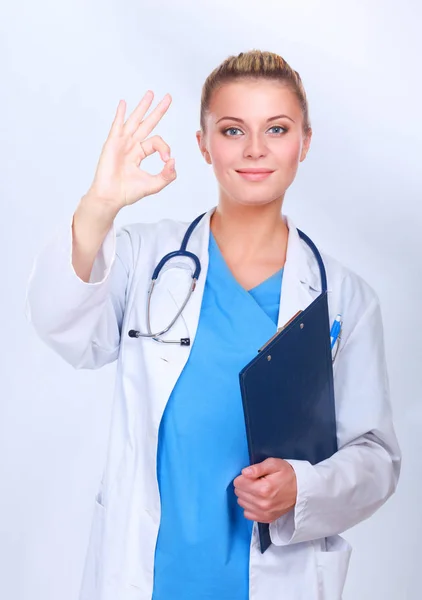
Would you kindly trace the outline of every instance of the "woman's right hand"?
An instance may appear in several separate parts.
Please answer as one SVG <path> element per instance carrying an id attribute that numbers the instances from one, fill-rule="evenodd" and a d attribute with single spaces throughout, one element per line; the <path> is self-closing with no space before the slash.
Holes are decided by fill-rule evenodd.
<path id="1" fill-rule="evenodd" d="M 170 106 L 172 99 L 169 93 L 160 102 L 147 118 L 143 119 L 152 102 L 154 95 L 152 91 L 148 91 L 128 119 L 124 122 L 126 104 L 124 100 L 120 101 L 107 139 L 103 147 L 92 184 L 85 198 L 90 197 L 103 202 L 115 210 L 116 214 L 122 207 L 133 204 L 145 196 L 157 193 L 177 178 L 174 168 L 175 160 L 170 158 L 170 148 L 159 135 L 146 139 Z M 143 159 L 152 154 L 158 151 L 165 164 L 161 172 L 155 176 L 139 168 Z"/>

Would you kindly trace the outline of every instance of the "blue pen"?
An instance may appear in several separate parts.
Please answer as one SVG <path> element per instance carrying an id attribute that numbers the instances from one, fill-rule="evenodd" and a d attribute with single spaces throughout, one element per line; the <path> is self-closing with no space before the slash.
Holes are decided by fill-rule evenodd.
<path id="1" fill-rule="evenodd" d="M 333 325 L 330 332 L 331 344 L 331 348 L 332 350 L 337 340 L 341 330 L 342 320 L 341 314 L 338 314 L 334 321 Z"/>

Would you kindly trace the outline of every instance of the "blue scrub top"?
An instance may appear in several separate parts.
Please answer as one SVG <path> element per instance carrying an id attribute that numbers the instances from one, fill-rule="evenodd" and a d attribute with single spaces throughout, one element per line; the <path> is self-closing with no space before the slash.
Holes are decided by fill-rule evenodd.
<path id="1" fill-rule="evenodd" d="M 249 600 L 249 559 L 251 535 L 253 522 L 245 518 L 234 491 L 233 481 L 249 463 L 248 451 L 238 372 L 256 355 L 258 349 L 276 332 L 282 273 L 282 269 L 248 292 L 235 279 L 225 261 L 213 236 L 210 231 L 209 250 L 209 265 L 197 333 L 187 362 L 170 396 L 160 425 L 157 459 L 157 475 L 161 499 L 161 519 L 155 554 L 153 600 Z"/>

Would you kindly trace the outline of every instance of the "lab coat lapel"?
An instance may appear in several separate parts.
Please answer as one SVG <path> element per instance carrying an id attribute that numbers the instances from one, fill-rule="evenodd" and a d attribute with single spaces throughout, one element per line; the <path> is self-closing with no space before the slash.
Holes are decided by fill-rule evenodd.
<path id="1" fill-rule="evenodd" d="M 278 328 L 283 327 L 299 310 L 303 310 L 313 301 L 314 297 L 319 294 L 312 295 L 311 288 L 320 293 L 321 289 L 319 270 L 316 261 L 308 253 L 304 244 L 299 236 L 297 229 L 289 217 L 283 216 L 289 230 L 286 258 L 283 274 L 281 290 L 278 320 Z"/>

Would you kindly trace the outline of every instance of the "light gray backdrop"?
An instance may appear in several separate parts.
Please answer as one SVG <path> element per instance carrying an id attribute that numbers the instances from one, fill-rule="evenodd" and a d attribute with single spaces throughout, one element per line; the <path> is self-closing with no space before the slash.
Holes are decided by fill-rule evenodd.
<path id="1" fill-rule="evenodd" d="M 179 177 L 171 186 L 119 214 L 117 223 L 158 220 L 164 216 L 189 219 L 217 203 L 217 187 L 211 167 L 204 163 L 196 144 L 201 86 L 210 71 L 229 55 L 254 48 L 274 51 L 285 57 L 302 76 L 308 94 L 314 134 L 311 149 L 287 195 L 285 210 L 320 246 L 363 276 L 377 290 L 382 302 L 395 422 L 404 456 L 399 491 L 375 516 L 344 534 L 354 547 L 344 600 L 420 600 L 421 520 L 422 381 L 421 320 L 422 213 L 420 96 L 421 6 L 418 1 L 363 0 L 347 3 L 333 1 L 192 1 L 76 0 L 16 0 L 0 8 L 1 113 L 0 182 L 1 304 L 0 457 L 0 597 L 9 600 L 75 600 L 80 583 L 93 500 L 104 464 L 115 369 L 114 364 L 97 371 L 76 371 L 41 343 L 24 317 L 25 288 L 34 257 L 59 222 L 70 216 L 92 179 L 97 160 L 120 98 L 126 98 L 130 112 L 148 89 L 154 90 L 157 102 L 169 91 L 174 103 L 156 130 L 171 146 Z M 154 173 L 161 169 L 161 160 L 154 155 L 146 163 Z"/>

